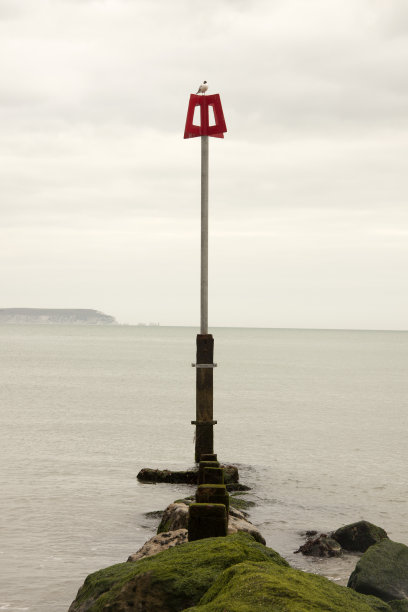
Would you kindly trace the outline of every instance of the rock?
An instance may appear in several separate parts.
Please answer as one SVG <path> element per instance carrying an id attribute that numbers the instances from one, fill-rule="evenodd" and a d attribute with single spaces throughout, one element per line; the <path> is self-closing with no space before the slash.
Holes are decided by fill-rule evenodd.
<path id="1" fill-rule="evenodd" d="M 316 612 L 327 610 L 334 612 L 392 612 L 389 605 L 373 597 L 362 595 L 319 576 L 292 569 L 275 551 L 260 544 L 247 534 L 240 533 L 222 538 L 212 538 L 186 543 L 132 563 L 124 563 L 109 567 L 88 576 L 68 612 L 177 612 L 182 610 L 192 612 L 236 611 L 264 612 L 268 610 L 286 610 Z"/>
<path id="2" fill-rule="evenodd" d="M 161 519 L 163 515 L 163 510 L 159 510 L 161 511 L 153 511 L 145 512 L 144 515 L 147 518 L 152 519 L 156 519 L 160 518 Z"/>
<path id="3" fill-rule="evenodd" d="M 228 526 L 228 534 L 234 534 L 232 533 L 242 532 L 250 534 L 256 541 L 264 545 L 266 544 L 266 542 L 259 530 L 242 515 L 241 517 L 235 515 L 239 511 L 236 511 L 232 514 L 231 509 L 230 512 Z"/>
<path id="4" fill-rule="evenodd" d="M 230 506 L 229 513 L 230 517 L 235 517 L 243 520 L 247 520 L 247 516 L 249 515 L 245 512 L 236 508 Z"/>
<path id="5" fill-rule="evenodd" d="M 151 556 L 169 548 L 187 542 L 187 529 L 179 529 L 171 532 L 164 532 L 154 536 L 149 540 L 135 553 L 129 556 L 127 560 L 129 562 L 133 562 L 145 557 Z"/>
<path id="6" fill-rule="evenodd" d="M 233 484 L 238 484 L 239 482 L 239 474 L 238 469 L 236 466 L 228 464 L 221 464 L 221 466 L 220 467 L 224 469 L 224 484 L 228 485 Z M 228 487 L 227 485 L 227 490 L 229 490 Z"/>
<path id="7" fill-rule="evenodd" d="M 342 548 L 349 551 L 364 552 L 372 545 L 388 537 L 386 532 L 381 528 L 367 521 L 362 520 L 358 522 L 341 527 L 331 534 L 334 539 L 340 544 Z"/>
<path id="8" fill-rule="evenodd" d="M 188 521 L 188 515 L 189 505 L 185 503 L 181 502 L 179 503 L 173 503 L 168 506 L 163 513 L 162 518 L 157 530 L 157 534 L 183 529 L 187 529 Z"/>
<path id="9" fill-rule="evenodd" d="M 168 470 L 162 470 L 150 468 L 142 468 L 137 475 L 137 479 L 142 482 L 151 483 L 166 483 L 187 484 L 196 485 L 198 481 L 198 470 L 194 469 L 178 471 Z M 239 484 L 239 478 L 238 467 L 231 465 L 221 465 L 219 466 L 224 469 L 224 481 L 226 485 Z M 246 485 L 239 485 L 243 487 Z"/>
<path id="10" fill-rule="evenodd" d="M 226 483 L 225 480 L 225 474 L 224 476 L 224 480 L 228 492 L 237 491 L 248 491 L 252 488 L 246 485 L 245 485 L 238 482 L 234 482 Z"/>
<path id="11" fill-rule="evenodd" d="M 197 470 L 174 471 L 170 470 L 163 470 L 148 468 L 143 468 L 137 475 L 137 479 L 142 482 L 157 483 L 166 483 L 189 484 L 195 485 L 197 482 Z"/>
<path id="12" fill-rule="evenodd" d="M 196 606 L 189 608 L 184 612 L 265 612 L 269 611 L 302 612 L 319 612 L 323 610 L 333 612 L 363 612 L 384 611 L 391 612 L 391 607 L 377 599 L 360 595 L 358 599 L 351 590 L 336 584 L 321 576 L 275 565 L 271 563 L 246 561 L 242 563 L 233 565 L 222 573 Z"/>
<path id="13" fill-rule="evenodd" d="M 222 571 L 232 565 L 246 560 L 265 561 L 286 567 L 287 563 L 278 554 L 254 541 L 249 535 L 237 534 L 226 538 L 212 538 L 188 543 L 168 549 L 156 555 L 141 559 L 133 563 L 122 563 L 105 569 L 88 576 L 69 610 L 71 612 L 123 612 L 133 610 L 140 610 L 144 612 L 179 611 L 198 603 L 201 598 Z"/>
<path id="14" fill-rule="evenodd" d="M 387 602 L 394 600 L 404 600 L 408 599 L 408 547 L 404 544 L 393 542 L 387 538 L 369 547 L 358 562 L 348 581 L 348 587 L 360 593 L 371 594 L 382 599 Z"/>
<path id="15" fill-rule="evenodd" d="M 305 544 L 301 545 L 295 553 L 301 552 L 302 554 L 310 556 L 323 557 L 336 557 L 341 556 L 342 552 L 340 544 L 335 540 L 325 534 L 321 534 L 316 537 L 308 538 Z"/>
<path id="16" fill-rule="evenodd" d="M 393 612 L 408 612 L 408 600 L 393 600 L 389 602 L 388 603 L 391 608 Z"/>
<path id="17" fill-rule="evenodd" d="M 236 494 L 232 494 L 234 495 L 230 495 L 230 506 L 232 506 L 237 509 L 243 511 L 255 506 L 255 502 L 245 499 L 241 497 Z"/>

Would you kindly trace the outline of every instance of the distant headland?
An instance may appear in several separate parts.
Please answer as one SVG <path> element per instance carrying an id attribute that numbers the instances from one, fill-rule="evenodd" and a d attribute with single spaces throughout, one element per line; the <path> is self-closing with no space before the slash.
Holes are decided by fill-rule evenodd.
<path id="1" fill-rule="evenodd" d="M 116 325 L 117 323 L 114 317 L 92 309 L 58 309 L 36 308 L 0 308 L 0 324 L 57 324 L 80 325 Z"/>

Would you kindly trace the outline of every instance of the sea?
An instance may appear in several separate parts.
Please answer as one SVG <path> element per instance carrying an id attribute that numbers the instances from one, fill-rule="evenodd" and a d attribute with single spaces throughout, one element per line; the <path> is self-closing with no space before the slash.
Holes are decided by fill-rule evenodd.
<path id="1" fill-rule="evenodd" d="M 9 612 L 66 612 L 86 576 L 103 567 L 122 562 L 156 532 L 158 520 L 145 514 L 165 508 L 172 501 L 195 491 L 187 485 L 139 483 L 135 477 L 142 467 L 186 469 L 194 465 L 195 369 L 195 327 L 6 325 L 0 327 L 0 531 L 0 609 Z M 307 530 L 328 531 L 364 518 L 384 528 L 391 539 L 408 544 L 408 375 L 408 332 L 214 328 L 215 353 L 214 388 L 215 447 L 220 461 L 238 465 L 241 482 L 251 487 L 245 498 L 256 503 L 250 510 L 250 520 L 260 529 L 268 544 L 298 568 L 323 575 L 340 584 L 346 584 L 359 556 L 349 553 L 340 558 L 316 559 L 296 554 Z"/>

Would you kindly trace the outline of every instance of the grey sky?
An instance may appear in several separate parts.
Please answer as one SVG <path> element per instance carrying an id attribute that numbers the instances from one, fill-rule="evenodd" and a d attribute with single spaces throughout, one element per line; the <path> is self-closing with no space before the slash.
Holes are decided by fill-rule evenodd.
<path id="1" fill-rule="evenodd" d="M 182 140 L 188 99 L 203 79 L 209 81 L 209 93 L 220 93 L 228 129 L 225 140 L 210 139 L 210 325 L 408 329 L 407 245 L 408 13 L 407 0 L 272 0 L 266 1 L 210 0 L 205 3 L 192 0 L 0 0 L 0 198 L 1 226 L 0 307 L 83 307 L 103 309 L 121 322 L 158 321 L 162 324 L 199 325 L 200 139 Z"/>

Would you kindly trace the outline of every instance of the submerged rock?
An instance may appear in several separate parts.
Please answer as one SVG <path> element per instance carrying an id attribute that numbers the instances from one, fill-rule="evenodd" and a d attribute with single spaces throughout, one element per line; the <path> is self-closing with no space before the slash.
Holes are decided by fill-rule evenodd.
<path id="1" fill-rule="evenodd" d="M 252 490 L 250 489 L 252 488 L 247 485 L 242 484 L 238 482 L 232 482 L 228 483 L 225 483 L 228 492 L 237 491 L 247 491 Z"/>
<path id="2" fill-rule="evenodd" d="M 388 539 L 384 539 L 374 545 L 369 547 L 358 562 L 355 569 L 350 576 L 347 586 L 361 593 L 374 595 L 389 603 L 392 600 L 408 600 L 408 547 L 403 544 L 394 542 Z"/>
<path id="3" fill-rule="evenodd" d="M 153 483 L 166 483 L 189 484 L 195 485 L 197 482 L 197 470 L 187 470 L 181 471 L 163 470 L 148 468 L 142 468 L 137 475 L 137 479 L 142 482 Z"/>
<path id="4" fill-rule="evenodd" d="M 224 538 L 212 538 L 186 543 L 132 563 L 124 563 L 109 567 L 88 576 L 68 612 L 128 612 L 137 610 L 145 612 L 212 612 L 224 610 L 231 612 L 264 612 L 268 610 L 284 610 L 316 612 L 323 610 L 334 612 L 391 612 L 391 607 L 378 599 L 357 593 L 351 589 L 339 586 L 320 576 L 309 574 L 290 568 L 287 562 L 274 551 L 260 544 L 247 534 L 238 533 Z"/>
<path id="5" fill-rule="evenodd" d="M 244 512 L 250 508 L 255 506 L 256 505 L 254 501 L 248 500 L 235 493 L 235 494 L 230 495 L 230 506 L 231 506 Z"/>
<path id="6" fill-rule="evenodd" d="M 344 526 L 333 532 L 326 534 L 318 534 L 316 530 L 307 531 L 301 534 L 306 536 L 309 539 L 294 553 L 301 553 L 305 555 L 324 557 L 336 557 L 342 555 L 342 548 L 346 551 L 364 552 L 372 545 L 388 537 L 385 531 L 381 528 L 367 521 L 361 521 Z"/>
<path id="7" fill-rule="evenodd" d="M 316 537 L 312 537 L 308 538 L 305 544 L 301 545 L 295 553 L 301 552 L 302 554 L 310 556 L 323 557 L 336 557 L 341 556 L 342 552 L 341 546 L 336 540 L 325 534 L 321 534 Z"/>
<path id="8" fill-rule="evenodd" d="M 142 482 L 151 483 L 164 483 L 187 484 L 196 485 L 198 482 L 198 470 L 194 469 L 178 471 L 170 470 L 164 470 L 149 468 L 142 468 L 137 475 L 137 479 Z M 237 467 L 229 464 L 225 465 L 220 464 L 224 471 L 224 483 L 228 485 L 237 485 L 239 481 L 239 473 Z"/>
<path id="9" fill-rule="evenodd" d="M 224 482 L 227 486 L 227 491 L 228 489 L 228 485 L 235 484 L 235 485 L 239 484 L 239 474 L 238 469 L 236 466 L 228 464 L 221 464 L 220 468 L 223 468 L 224 472 Z"/>
<path id="10" fill-rule="evenodd" d="M 361 521 L 344 526 L 333 532 L 332 536 L 345 550 L 359 552 L 364 552 L 372 545 L 388 537 L 385 530 L 367 521 L 361 520 Z"/>
<path id="11" fill-rule="evenodd" d="M 151 511 L 143 513 L 143 516 L 150 519 L 155 519 L 159 518 L 161 519 L 163 515 L 163 510 L 160 510 L 156 511 Z"/>

